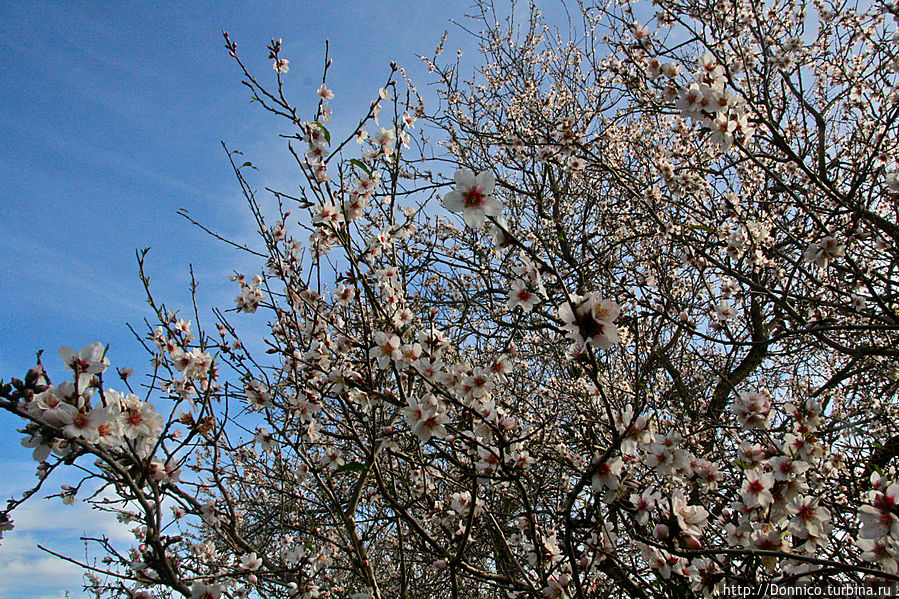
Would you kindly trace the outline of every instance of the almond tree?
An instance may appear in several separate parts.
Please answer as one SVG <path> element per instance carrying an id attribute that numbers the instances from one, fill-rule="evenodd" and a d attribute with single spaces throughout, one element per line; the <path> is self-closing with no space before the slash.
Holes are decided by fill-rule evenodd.
<path id="1" fill-rule="evenodd" d="M 239 247 L 259 258 L 260 273 L 236 274 L 235 316 L 216 309 L 213 331 L 195 306 L 190 318 L 155 300 L 138 256 L 155 321 L 144 341 L 157 366 L 142 396 L 111 389 L 103 344 L 59 351 L 71 373 L 55 386 L 41 363 L 3 389 L 0 407 L 21 417 L 44 484 L 52 470 L 80 468 L 93 505 L 135 525 L 136 546 L 125 550 L 102 538 L 91 539 L 107 557 L 87 564 L 87 586 L 99 596 L 284 597 L 683 597 L 716 595 L 728 585 L 899 582 L 899 510 L 896 335 L 898 328 L 897 7 L 828 3 L 658 0 L 652 4 L 570 5 L 566 23 L 550 26 L 534 6 L 523 24 L 481 1 L 467 30 L 479 41 L 484 61 L 473 74 L 442 56 L 443 42 L 425 62 L 440 84 L 441 108 L 429 112 L 404 70 L 394 65 L 369 110 L 343 138 L 332 130 L 328 59 L 311 115 L 289 102 L 283 84 L 290 70 L 278 39 L 268 47 L 275 83 L 256 78 L 226 34 L 226 45 L 255 101 L 292 127 L 287 143 L 304 183 L 299 193 L 254 189 L 241 155 L 227 153 L 261 235 L 258 248 Z M 266 354 L 248 351 L 238 330 L 264 317 Z M 65 503 L 76 500 L 80 484 L 58 494 Z M 18 499 L 0 517 L 6 530 Z"/>

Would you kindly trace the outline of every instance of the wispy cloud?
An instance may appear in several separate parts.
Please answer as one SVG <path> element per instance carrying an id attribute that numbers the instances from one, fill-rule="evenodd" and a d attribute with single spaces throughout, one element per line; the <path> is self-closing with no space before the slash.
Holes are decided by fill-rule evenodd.
<path id="1" fill-rule="evenodd" d="M 46 500 L 41 497 L 52 493 L 67 481 L 58 478 L 47 481 L 46 490 L 31 498 L 13 512 L 15 528 L 4 535 L 0 549 L 0 597 L 35 597 L 47 596 L 62 597 L 65 589 L 78 596 L 82 587 L 82 570 L 77 566 L 50 555 L 36 547 L 40 544 L 55 552 L 83 560 L 90 557 L 103 557 L 86 549 L 81 536 L 105 537 L 125 548 L 134 540 L 126 526 L 118 522 L 113 515 L 90 509 L 89 505 L 79 501 L 71 506 L 64 506 L 59 499 Z M 0 484 L 0 496 L 19 496 L 34 484 L 35 463 L 19 461 L 4 463 L 4 476 Z"/>
<path id="2" fill-rule="evenodd" d="M 75 565 L 49 555 L 36 548 L 41 539 L 36 535 L 21 534 L 13 535 L 8 532 L 0 549 L 0 597 L 54 597 L 58 599 L 63 596 L 64 591 L 70 591 L 73 596 L 78 596 L 82 585 L 81 569 Z"/>
<path id="3" fill-rule="evenodd" d="M 138 297 L 124 289 L 122 283 L 125 276 L 135 277 L 129 273 L 120 273 L 99 268 L 96 263 L 73 254 L 62 254 L 49 247 L 36 242 L 28 235 L 20 232 L 7 230 L 4 226 L 0 238 L 0 251 L 8 258 L 10 263 L 40 265 L 40 268 L 18 268 L 8 273 L 10 277 L 14 275 L 18 283 L 34 288 L 56 288 L 95 298 L 97 306 L 103 306 L 108 315 L 110 307 L 117 311 L 132 314 L 143 313 L 145 303 Z M 34 296 L 31 301 L 45 301 L 49 309 L 65 309 L 67 303 L 65 298 L 53 293 Z M 6 260 L 0 267 L 7 265 Z"/>

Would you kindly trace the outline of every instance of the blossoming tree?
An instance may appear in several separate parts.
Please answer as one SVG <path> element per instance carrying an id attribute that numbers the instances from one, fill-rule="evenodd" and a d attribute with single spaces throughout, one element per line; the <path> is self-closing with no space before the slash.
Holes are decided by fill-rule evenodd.
<path id="1" fill-rule="evenodd" d="M 686 597 L 719 594 L 727 583 L 899 581 L 899 504 L 897 404 L 899 306 L 898 39 L 895 4 L 858 7 L 828 1 L 657 0 L 651 5 L 572 5 L 565 36 L 546 24 L 535 7 L 521 24 L 480 2 L 471 32 L 479 41 L 485 62 L 470 77 L 438 50 L 425 62 L 440 84 L 442 108 L 429 114 L 405 72 L 396 66 L 353 131 L 332 132 L 327 66 L 310 115 L 293 106 L 281 84 L 290 74 L 278 40 L 268 48 L 275 73 L 271 86 L 254 75 L 226 34 L 226 45 L 254 99 L 294 128 L 286 140 L 304 184 L 299 192 L 255 193 L 235 152 L 228 155 L 259 230 L 259 274 L 237 275 L 236 315 L 216 310 L 214 330 L 154 300 L 141 267 L 156 322 L 144 340 L 157 366 L 143 389 L 110 380 L 104 345 L 59 349 L 67 374 L 41 364 L 2 387 L 0 407 L 24 420 L 24 445 L 34 450 L 40 483 L 0 513 L 2 530 L 12 529 L 12 511 L 58 470 L 79 469 L 97 492 L 84 499 L 133 526 L 133 547 L 91 538 L 104 559 L 88 564 L 87 586 L 99 596 L 274 597 Z M 267 323 L 266 353 L 253 355 L 238 332 L 254 320 Z M 76 501 L 80 485 L 63 487 L 62 502 Z"/>

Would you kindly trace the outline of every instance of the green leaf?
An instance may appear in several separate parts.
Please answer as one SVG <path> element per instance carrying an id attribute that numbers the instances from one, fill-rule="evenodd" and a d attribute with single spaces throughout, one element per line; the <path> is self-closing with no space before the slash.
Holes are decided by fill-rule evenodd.
<path id="1" fill-rule="evenodd" d="M 367 468 L 367 464 L 352 462 L 354 463 L 348 463 L 344 465 L 337 468 L 335 472 L 359 472 L 363 471 Z"/>
<path id="2" fill-rule="evenodd" d="M 355 165 L 362 169 L 366 174 L 370 176 L 371 175 L 371 171 L 369 167 L 364 164 L 361 160 L 357 159 L 352 159 L 350 160 L 351 164 Z"/>
<path id="3" fill-rule="evenodd" d="M 326 140 L 329 145 L 331 142 L 331 137 L 330 133 L 326 127 L 324 125 L 317 121 L 315 121 L 315 123 L 323 132 Z"/>
<path id="4" fill-rule="evenodd" d="M 250 161 L 247 161 L 242 164 L 242 167 L 249 167 L 255 169 L 253 170 L 258 170 L 258 168 L 253 165 Z"/>

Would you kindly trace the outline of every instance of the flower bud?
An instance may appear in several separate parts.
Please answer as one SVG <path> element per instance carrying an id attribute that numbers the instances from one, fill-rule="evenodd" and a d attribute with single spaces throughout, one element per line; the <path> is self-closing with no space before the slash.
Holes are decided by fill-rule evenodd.
<path id="1" fill-rule="evenodd" d="M 684 547 L 688 549 L 695 550 L 701 549 L 702 545 L 698 539 L 691 535 L 683 535 L 681 538 Z"/>

